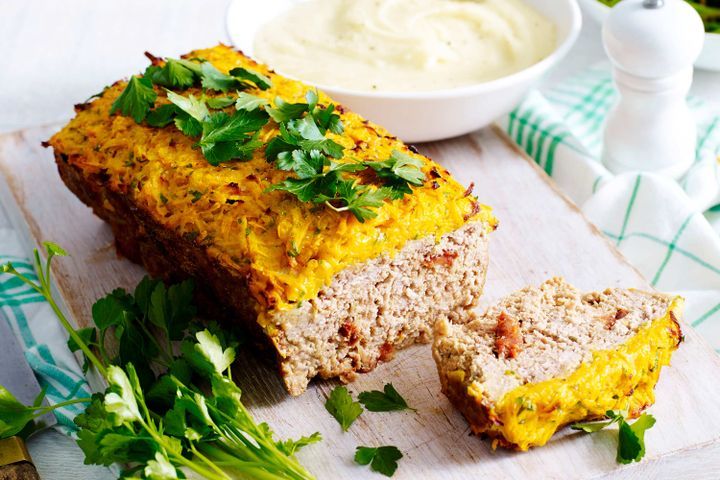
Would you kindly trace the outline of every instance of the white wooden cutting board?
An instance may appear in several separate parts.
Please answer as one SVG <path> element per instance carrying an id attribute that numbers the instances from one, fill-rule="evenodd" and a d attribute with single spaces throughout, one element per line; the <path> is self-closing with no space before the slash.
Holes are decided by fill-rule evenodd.
<path id="1" fill-rule="evenodd" d="M 417 346 L 398 353 L 395 359 L 362 376 L 348 387 L 353 394 L 391 382 L 418 412 L 363 413 L 347 433 L 342 433 L 338 424 L 324 409 L 325 398 L 336 382 L 316 382 L 299 398 L 288 397 L 274 371 L 247 353 L 238 360 L 236 376 L 244 392 L 244 401 L 258 418 L 267 421 L 280 436 L 297 436 L 320 430 L 325 440 L 300 452 L 300 460 L 320 479 L 357 478 L 383 478 L 352 462 L 356 446 L 396 445 L 404 455 L 394 479 L 432 478 L 465 479 L 540 478 L 569 479 L 580 478 L 720 478 L 720 359 L 687 324 L 683 325 L 686 340 L 672 359 L 672 366 L 663 370 L 657 392 L 658 402 L 650 409 L 659 422 L 646 436 L 647 456 L 642 463 L 620 468 L 615 461 L 615 431 L 588 435 L 565 430 L 545 446 L 523 454 L 492 450 L 487 442 L 470 435 L 468 426 L 441 393 L 429 345 Z M 560 274 L 582 289 L 602 289 L 609 286 L 647 287 L 647 283 L 556 188 L 540 170 L 499 133 L 490 129 L 471 136 L 422 146 L 421 151 L 446 166 L 463 184 L 475 183 L 480 200 L 493 206 L 501 223 L 491 238 L 491 258 L 484 302 L 489 302 L 520 287 Z M 131 288 L 144 273 L 141 268 L 116 255 L 110 230 L 66 189 L 58 176 L 50 151 L 39 146 L 55 129 L 41 127 L 6 136 L 0 142 L 0 180 L 3 204 L 18 207 L 11 215 L 36 245 L 43 240 L 53 240 L 67 249 L 72 257 L 56 261 L 57 286 L 73 319 L 84 327 L 90 320 L 90 308 L 95 299 L 118 286 Z"/>

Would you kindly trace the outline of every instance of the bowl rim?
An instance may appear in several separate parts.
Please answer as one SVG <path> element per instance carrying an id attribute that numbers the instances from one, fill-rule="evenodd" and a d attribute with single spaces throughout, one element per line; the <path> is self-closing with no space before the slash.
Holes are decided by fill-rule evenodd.
<path id="1" fill-rule="evenodd" d="M 514 73 L 492 80 L 458 87 L 432 90 L 406 92 L 390 91 L 370 91 L 356 90 L 303 80 L 280 71 L 272 70 L 286 77 L 304 82 L 329 93 L 339 95 L 377 99 L 442 99 L 472 96 L 495 90 L 500 87 L 508 87 L 540 75 L 561 60 L 570 50 L 579 36 L 582 26 L 582 15 L 577 0 L 563 0 L 570 12 L 570 25 L 563 41 L 548 56 L 536 63 Z M 234 0 L 228 7 L 228 13 L 226 17 L 226 28 L 231 41 L 230 28 L 230 16 L 229 12 L 235 4 L 244 0 Z"/>

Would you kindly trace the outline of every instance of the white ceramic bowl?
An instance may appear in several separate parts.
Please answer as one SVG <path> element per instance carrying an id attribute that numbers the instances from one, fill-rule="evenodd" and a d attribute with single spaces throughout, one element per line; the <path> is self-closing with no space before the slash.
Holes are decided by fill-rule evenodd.
<path id="1" fill-rule="evenodd" d="M 578 35 L 581 25 L 581 15 L 576 0 L 524 0 L 556 24 L 558 36 L 557 46 L 552 54 L 538 63 L 516 73 L 496 80 L 458 88 L 421 92 L 392 93 L 388 92 L 363 92 L 309 82 L 327 93 L 333 98 L 369 119 L 385 127 L 391 132 L 407 142 L 421 142 L 438 140 L 462 135 L 486 126 L 515 107 L 533 85 L 568 52 Z M 228 10 L 227 23 L 228 33 L 235 47 L 252 56 L 254 34 L 265 23 L 295 4 L 298 0 L 266 0 L 254 3 L 252 15 L 248 15 L 248 5 L 246 0 L 235 0 Z"/>
<path id="2" fill-rule="evenodd" d="M 706 33 L 704 45 L 701 53 L 695 63 L 696 68 L 713 71 L 720 71 L 720 34 L 714 33 Z M 611 8 L 596 0 L 579 0 L 585 13 L 595 19 L 598 23 L 602 24 Z"/>

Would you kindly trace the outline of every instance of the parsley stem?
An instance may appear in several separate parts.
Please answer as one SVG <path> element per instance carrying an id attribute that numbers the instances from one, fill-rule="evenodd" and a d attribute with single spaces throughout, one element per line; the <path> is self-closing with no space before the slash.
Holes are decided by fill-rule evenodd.
<path id="1" fill-rule="evenodd" d="M 42 291 L 41 287 L 31 280 L 18 272 L 14 268 L 6 273 L 16 277 L 22 281 L 33 289 L 40 294 L 43 295 L 43 291 Z"/>
<path id="2" fill-rule="evenodd" d="M 101 336 L 98 343 L 99 354 L 105 362 L 109 363 L 109 357 L 106 350 L 105 345 L 105 338 L 107 331 L 107 329 L 103 329 L 100 334 Z"/>
<path id="3" fill-rule="evenodd" d="M 36 415 L 41 416 L 49 412 L 59 408 L 78 403 L 90 403 L 93 399 L 86 397 L 84 398 L 78 398 L 65 401 L 61 402 L 51 405 L 42 405 L 38 407 L 28 407 L 36 411 L 42 412 Z"/>
<path id="4" fill-rule="evenodd" d="M 52 309 L 69 335 L 81 349 L 86 356 L 97 369 L 102 376 L 107 379 L 107 370 L 101 361 L 96 356 L 71 325 L 59 307 L 54 300 L 49 290 L 49 285 L 44 291 L 43 295 L 50 305 Z"/>
<path id="5" fill-rule="evenodd" d="M 206 457 L 199 451 L 197 449 L 193 443 L 191 443 L 190 448 L 192 452 L 212 469 L 221 475 L 226 475 L 218 466 Z"/>
<path id="6" fill-rule="evenodd" d="M 88 346 L 76 332 L 67 319 L 53 298 L 51 290 L 50 265 L 52 258 L 52 254 L 48 259 L 46 269 L 42 269 L 39 253 L 35 248 L 34 255 L 36 272 L 39 280 L 39 285 L 32 280 L 21 274 L 9 263 L 10 269 L 5 272 L 16 277 L 32 288 L 44 297 L 64 328 L 90 361 L 96 367 L 103 377 L 107 378 L 107 372 L 105 367 Z"/>
<path id="7" fill-rule="evenodd" d="M 212 470 L 209 470 L 195 462 L 186 458 L 181 455 L 174 454 L 171 449 L 166 448 L 166 443 L 164 435 L 160 434 L 152 421 L 149 417 L 149 413 L 143 397 L 134 393 L 136 400 L 138 400 L 148 418 L 147 419 L 141 418 L 138 421 L 142 427 L 150 436 L 154 440 L 163 448 L 165 454 L 177 463 L 185 466 L 191 469 L 197 473 L 210 480 L 227 480 L 231 478 L 220 470 L 219 474 Z"/>
<path id="8" fill-rule="evenodd" d="M 336 207 L 329 202 L 330 201 L 325 201 L 325 205 L 337 212 L 342 212 L 350 210 L 348 206 L 340 207 Z"/>
<path id="9" fill-rule="evenodd" d="M 175 462 L 188 468 L 201 475 L 205 478 L 209 480 L 229 480 L 232 478 L 224 473 L 218 474 L 212 470 L 207 469 L 203 467 L 198 463 L 191 460 L 187 459 L 181 455 L 172 454 L 168 456 Z"/>
<path id="10" fill-rule="evenodd" d="M 238 451 L 231 448 L 226 444 L 220 443 L 220 447 L 216 444 L 204 444 L 200 446 L 207 454 L 215 458 L 217 464 L 226 467 L 245 473 L 251 478 L 261 480 L 276 480 L 279 478 L 302 480 L 309 480 L 314 478 L 305 472 L 286 471 L 287 464 L 281 465 L 273 471 L 268 471 L 268 463 L 264 462 L 260 459 L 252 460 L 247 460 L 240 458 Z"/>
<path id="11" fill-rule="evenodd" d="M 293 478 L 304 479 L 308 479 L 313 478 L 300 464 L 277 450 L 276 442 L 267 440 L 263 432 L 258 430 L 251 418 L 249 412 L 241 405 L 242 410 L 234 417 L 231 417 L 224 412 L 218 409 L 213 409 L 214 412 L 225 418 L 228 423 L 223 430 L 224 435 L 229 439 L 233 441 L 234 445 L 223 445 L 231 450 L 235 457 L 240 456 L 237 450 L 240 445 L 246 447 L 241 451 L 262 465 L 262 459 L 254 452 L 256 446 L 249 442 L 242 433 L 244 431 L 252 430 L 253 440 L 263 448 L 257 453 L 262 453 L 264 457 L 271 457 L 273 463 L 279 462 L 283 463 L 283 469 L 294 476 Z M 237 419 L 250 419 L 249 424 L 254 428 L 250 429 L 243 426 Z M 241 433 L 235 433 L 236 429 Z"/>

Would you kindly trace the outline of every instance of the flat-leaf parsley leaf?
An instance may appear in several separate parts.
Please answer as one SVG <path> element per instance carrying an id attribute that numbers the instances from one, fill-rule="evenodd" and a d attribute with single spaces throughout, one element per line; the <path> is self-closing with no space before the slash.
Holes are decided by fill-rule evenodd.
<path id="1" fill-rule="evenodd" d="M 389 159 L 383 161 L 371 162 L 367 162 L 367 165 L 375 171 L 377 175 L 393 192 L 393 198 L 402 198 L 404 194 L 411 194 L 410 185 L 419 186 L 423 184 L 425 180 L 425 175 L 422 171 L 423 161 L 398 150 L 394 150 Z"/>
<path id="2" fill-rule="evenodd" d="M 397 391 L 391 383 L 384 385 L 384 391 L 375 390 L 371 391 L 363 392 L 358 395 L 359 402 L 363 404 L 365 408 L 369 411 L 377 412 L 396 411 L 411 409 L 401 395 Z"/>
<path id="3" fill-rule="evenodd" d="M 213 113 L 206 122 L 202 123 L 202 135 L 199 144 L 205 157 L 210 164 L 214 165 L 234 159 L 245 160 L 252 158 L 252 153 L 263 144 L 259 139 L 259 131 L 268 121 L 268 114 L 261 110 L 254 110 L 250 111 L 240 110 L 231 115 L 224 112 Z M 255 135 L 248 135 L 254 131 Z"/>
<path id="4" fill-rule="evenodd" d="M 244 92 L 237 92 L 237 98 L 235 102 L 235 106 L 237 110 L 254 110 L 262 106 L 268 105 L 269 103 L 266 99 Z"/>
<path id="5" fill-rule="evenodd" d="M 110 110 L 111 115 L 118 111 L 125 116 L 129 116 L 135 120 L 135 122 L 140 123 L 144 120 L 157 98 L 157 94 L 153 88 L 150 80 L 144 77 L 132 76 L 129 80 L 126 87 L 113 103 Z"/>
<path id="6" fill-rule="evenodd" d="M 271 80 L 266 76 L 257 72 L 240 67 L 237 67 L 230 70 L 229 74 L 239 80 L 252 82 L 258 88 L 262 90 L 266 90 L 272 86 Z"/>
<path id="7" fill-rule="evenodd" d="M 188 98 L 166 89 L 167 98 L 182 111 L 186 113 L 197 121 L 202 122 L 208 118 L 210 114 L 206 104 L 201 100 L 191 95 Z"/>
<path id="8" fill-rule="evenodd" d="M 634 422 L 630 425 L 626 420 L 627 412 L 607 410 L 606 415 L 610 420 L 598 422 L 578 423 L 571 426 L 572 429 L 579 430 L 589 433 L 597 432 L 614 423 L 618 423 L 618 440 L 617 457 L 616 459 L 618 463 L 627 464 L 635 461 L 639 461 L 645 456 L 645 450 L 644 437 L 646 430 L 650 429 L 656 422 L 655 418 L 649 414 L 643 414 Z"/>
<path id="9" fill-rule="evenodd" d="M 162 67 L 151 65 L 146 70 L 144 76 L 149 78 L 153 84 L 171 88 L 177 88 L 184 89 L 193 86 L 197 76 L 193 69 L 188 67 L 186 64 L 174 59 L 167 59 L 165 63 Z"/>
<path id="10" fill-rule="evenodd" d="M 394 474 L 398 467 L 397 461 L 404 457 L 397 447 L 393 446 L 370 447 L 362 446 L 357 447 L 354 459 L 357 464 L 366 465 L 370 464 L 372 470 L 384 475 L 390 477 Z"/>
<path id="11" fill-rule="evenodd" d="M 363 411 L 362 407 L 359 403 L 354 401 L 345 386 L 338 386 L 332 390 L 325 404 L 325 408 L 340 424 L 343 431 L 347 431 L 350 426 Z"/>

